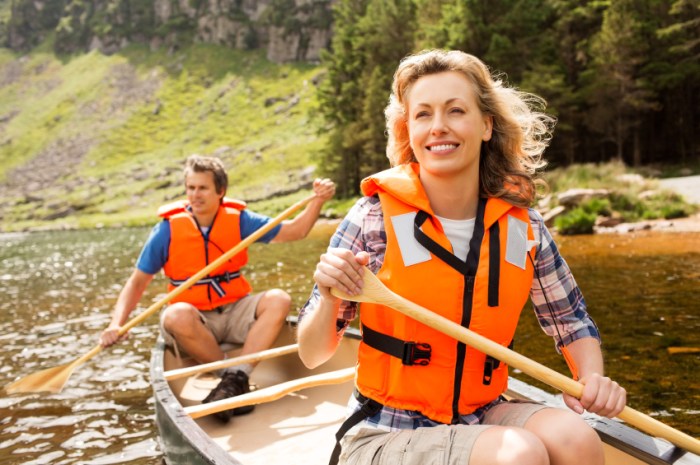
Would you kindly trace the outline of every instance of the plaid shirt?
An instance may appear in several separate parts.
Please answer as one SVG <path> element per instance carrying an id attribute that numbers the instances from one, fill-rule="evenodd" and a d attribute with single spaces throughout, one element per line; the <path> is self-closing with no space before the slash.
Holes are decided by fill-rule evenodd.
<path id="1" fill-rule="evenodd" d="M 568 345 L 576 340 L 587 337 L 600 338 L 596 325 L 587 313 L 585 301 L 566 263 L 560 254 L 540 214 L 529 208 L 529 215 L 535 238 L 540 242 L 535 255 L 535 271 L 530 296 L 540 325 L 546 333 L 554 338 L 557 350 L 563 345 Z M 370 257 L 368 267 L 375 275 L 382 266 L 386 247 L 386 237 L 383 214 L 378 197 L 362 197 L 353 207 L 337 229 L 328 248 L 346 248 L 356 254 L 361 251 L 367 251 Z M 425 426 L 435 426 L 439 424 L 417 412 L 397 409 L 385 406 L 378 414 L 361 422 L 350 433 L 365 425 L 391 431 L 402 429 L 413 429 Z M 342 337 L 344 330 L 357 315 L 358 303 L 342 301 L 337 318 L 338 338 Z M 485 411 L 503 400 L 499 398 L 472 413 L 461 417 L 460 424 L 479 424 Z M 315 285 L 311 296 L 300 311 L 299 320 L 315 310 L 320 295 Z M 348 403 L 349 414 L 360 408 L 359 402 L 353 396 Z M 544 296 L 545 292 L 551 308 L 551 313 Z"/>

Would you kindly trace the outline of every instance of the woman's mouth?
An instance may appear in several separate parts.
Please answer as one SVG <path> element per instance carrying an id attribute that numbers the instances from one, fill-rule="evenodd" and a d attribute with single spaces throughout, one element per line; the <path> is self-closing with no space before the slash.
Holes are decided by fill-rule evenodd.
<path id="1" fill-rule="evenodd" d="M 453 150 L 457 148 L 459 144 L 440 144 L 438 145 L 428 146 L 426 147 L 428 151 L 435 152 L 440 152 Z"/>

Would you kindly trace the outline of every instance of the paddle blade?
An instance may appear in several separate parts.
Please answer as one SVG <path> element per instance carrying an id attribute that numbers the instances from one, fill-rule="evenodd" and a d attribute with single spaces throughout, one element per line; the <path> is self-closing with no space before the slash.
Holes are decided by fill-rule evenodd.
<path id="1" fill-rule="evenodd" d="M 67 365 L 63 365 L 43 370 L 29 375 L 5 386 L 4 390 L 9 394 L 20 393 L 43 392 L 57 393 L 61 391 L 77 364 L 74 362 Z"/>

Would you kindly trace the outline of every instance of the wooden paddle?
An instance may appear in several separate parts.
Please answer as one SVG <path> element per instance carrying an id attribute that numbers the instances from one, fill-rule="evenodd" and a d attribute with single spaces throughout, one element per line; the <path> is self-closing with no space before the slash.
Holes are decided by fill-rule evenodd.
<path id="1" fill-rule="evenodd" d="M 285 346 L 274 348 L 258 352 L 218 361 L 189 367 L 171 370 L 164 372 L 164 378 L 169 381 L 186 377 L 196 374 L 212 371 L 241 364 L 254 363 L 264 360 L 276 357 L 298 352 L 298 344 L 293 344 Z"/>
<path id="2" fill-rule="evenodd" d="M 289 381 L 236 396 L 205 404 L 196 405 L 184 408 L 184 411 L 193 418 L 199 418 L 207 415 L 234 408 L 274 401 L 299 390 L 319 386 L 344 383 L 353 379 L 355 372 L 355 366 L 331 372 L 323 373 Z"/>
<path id="3" fill-rule="evenodd" d="M 330 290 L 334 295 L 348 301 L 377 303 L 395 309 L 401 313 L 468 345 L 509 365 L 520 370 L 536 379 L 577 398 L 582 396 L 583 388 L 582 384 L 526 357 L 496 343 L 466 328 L 400 296 L 389 289 L 369 270 L 365 267 L 363 278 L 364 284 L 361 295 L 351 296 L 335 289 Z M 700 441 L 629 407 L 625 407 L 618 417 L 633 426 L 651 435 L 663 438 L 680 447 L 700 455 Z"/>
<path id="4" fill-rule="evenodd" d="M 241 242 L 171 291 L 164 297 L 120 328 L 119 335 L 123 335 L 157 311 L 163 306 L 193 285 L 202 278 L 221 266 L 228 260 L 248 247 L 292 214 L 307 204 L 317 196 L 312 195 L 296 203 L 289 207 L 268 223 L 243 240 Z M 76 360 L 68 364 L 36 372 L 5 386 L 5 391 L 9 394 L 25 392 L 48 392 L 55 393 L 60 392 L 75 368 L 91 358 L 101 351 L 103 347 L 99 344 Z"/>

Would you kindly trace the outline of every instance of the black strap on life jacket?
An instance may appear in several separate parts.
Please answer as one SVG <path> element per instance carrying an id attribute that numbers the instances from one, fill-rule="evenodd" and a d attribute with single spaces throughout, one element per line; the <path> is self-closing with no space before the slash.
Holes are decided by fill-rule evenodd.
<path id="1" fill-rule="evenodd" d="M 400 359 L 403 365 L 420 365 L 424 366 L 429 364 L 432 350 L 430 344 L 426 343 L 404 341 L 395 337 L 373 330 L 363 323 L 362 328 L 362 339 L 364 343 L 373 348 L 387 354 Z"/>
<path id="2" fill-rule="evenodd" d="M 219 297 L 225 296 L 226 294 L 220 283 L 224 282 L 228 283 L 232 280 L 240 277 L 241 275 L 240 271 L 232 272 L 228 272 L 228 271 L 222 274 L 211 276 L 199 280 L 193 285 L 207 285 L 213 288 Z M 170 279 L 170 283 L 174 286 L 179 286 L 188 280 L 186 279 L 178 280 Z"/>
<path id="3" fill-rule="evenodd" d="M 493 370 L 500 368 L 501 361 L 489 355 L 487 355 L 485 362 L 483 377 L 482 381 L 484 385 L 490 385 L 492 380 Z M 512 342 L 507 347 L 512 350 L 514 345 L 514 341 L 510 341 Z"/>
<path id="4" fill-rule="evenodd" d="M 488 292 L 488 307 L 496 307 L 499 305 L 499 291 L 501 252 L 500 241 L 500 230 L 499 223 L 497 221 L 489 227 L 489 259 Z M 434 255 L 454 269 L 464 275 L 468 275 L 467 269 L 468 265 L 449 251 L 444 248 L 423 232 L 420 228 L 430 215 L 423 211 L 418 211 L 414 223 L 414 237 L 421 245 Z M 473 286 L 474 277 L 468 276 L 468 284 Z M 485 208 L 485 201 L 482 200 L 484 204 L 480 210 L 480 214 Z M 471 241 L 470 248 L 474 245 L 474 241 Z M 479 248 L 482 244 L 478 243 Z"/>
<path id="5" fill-rule="evenodd" d="M 488 307 L 497 307 L 499 304 L 499 292 L 500 270 L 501 259 L 500 258 L 500 228 L 497 220 L 489 229 L 489 267 L 488 290 Z"/>
<path id="6" fill-rule="evenodd" d="M 335 435 L 336 439 L 336 443 L 329 462 L 329 465 L 337 465 L 341 451 L 340 441 L 350 429 L 365 419 L 375 416 L 382 409 L 383 405 L 375 401 L 364 396 L 355 389 L 354 394 L 355 396 L 361 404 L 361 409 L 356 411 L 344 421 Z"/>

